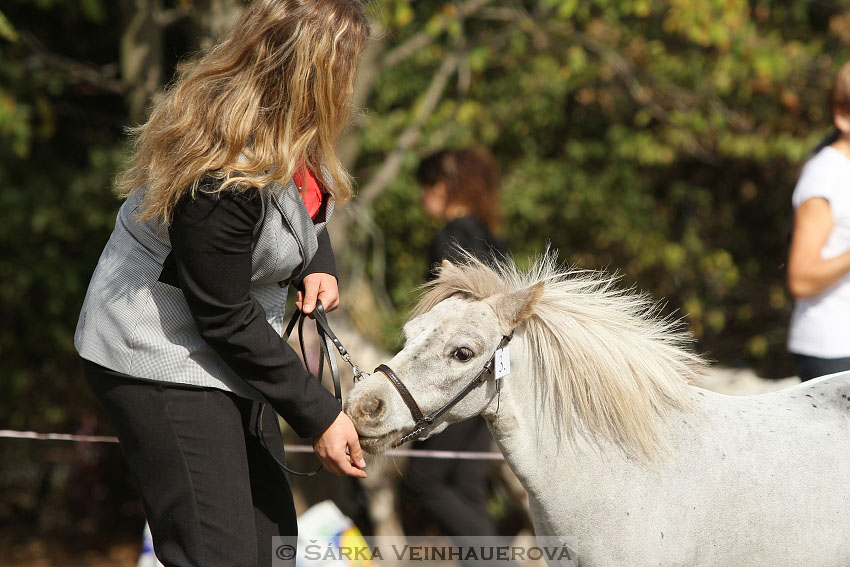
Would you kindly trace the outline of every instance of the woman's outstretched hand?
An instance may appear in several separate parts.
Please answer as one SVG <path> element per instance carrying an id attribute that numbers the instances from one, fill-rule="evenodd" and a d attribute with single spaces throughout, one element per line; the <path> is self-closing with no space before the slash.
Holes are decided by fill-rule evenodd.
<path id="1" fill-rule="evenodd" d="M 357 432 L 351 420 L 344 412 L 340 412 L 332 424 L 321 434 L 314 438 L 313 443 L 315 453 L 322 463 L 325 469 L 339 476 L 347 475 L 364 479 L 367 475 L 364 469 L 366 465 L 360 445 Z"/>

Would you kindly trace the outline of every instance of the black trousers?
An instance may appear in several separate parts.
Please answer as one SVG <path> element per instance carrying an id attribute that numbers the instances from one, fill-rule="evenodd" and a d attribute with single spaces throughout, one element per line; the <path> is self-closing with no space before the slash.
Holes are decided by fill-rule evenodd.
<path id="1" fill-rule="evenodd" d="M 89 384 L 103 406 L 118 435 L 124 456 L 134 477 L 152 534 L 156 555 L 166 567 L 250 567 L 295 564 L 274 556 L 273 536 L 288 536 L 284 542 L 277 541 L 274 547 L 283 544 L 294 546 L 297 535 L 296 515 L 288 479 L 269 453 L 273 451 L 282 462 L 284 456 L 280 430 L 273 411 L 263 411 L 262 442 L 258 425 L 259 404 L 217 389 L 184 387 L 135 379 L 84 360 L 82 366 Z"/>
<path id="2" fill-rule="evenodd" d="M 824 375 L 850 370 L 850 357 L 840 358 L 821 358 L 793 353 L 792 354 L 797 372 L 802 381 L 806 381 Z"/>
<path id="3" fill-rule="evenodd" d="M 403 486 L 407 496 L 415 498 L 423 511 L 440 526 L 446 535 L 451 536 L 458 545 L 464 545 L 466 537 L 495 536 L 497 530 L 487 511 L 488 491 L 488 477 L 493 464 L 489 461 L 413 458 L 409 460 Z M 489 451 L 492 439 L 484 419 L 477 416 L 449 426 L 441 433 L 423 441 L 414 444 L 415 449 L 474 451 Z"/>

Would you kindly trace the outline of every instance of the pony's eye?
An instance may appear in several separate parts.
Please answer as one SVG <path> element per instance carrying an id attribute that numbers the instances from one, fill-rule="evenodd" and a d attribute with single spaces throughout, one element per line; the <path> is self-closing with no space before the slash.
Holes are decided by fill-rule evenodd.
<path id="1" fill-rule="evenodd" d="M 462 362 L 466 362 L 472 359 L 474 355 L 473 351 L 465 347 L 461 347 L 457 349 L 452 353 L 453 357 Z"/>

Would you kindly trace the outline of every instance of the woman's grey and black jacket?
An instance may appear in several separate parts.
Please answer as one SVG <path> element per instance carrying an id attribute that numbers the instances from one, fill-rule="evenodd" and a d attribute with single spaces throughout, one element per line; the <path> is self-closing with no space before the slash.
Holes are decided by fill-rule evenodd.
<path id="1" fill-rule="evenodd" d="M 309 216 L 293 183 L 275 184 L 251 193 L 209 192 L 215 181 L 206 178 L 194 197 L 186 196 L 179 202 L 167 232 L 154 221 L 141 224 L 135 217 L 142 197 L 138 192 L 126 200 L 117 216 L 116 225 L 95 269 L 81 312 L 75 336 L 75 345 L 82 358 L 133 377 L 175 384 L 223 389 L 241 396 L 269 402 L 302 437 L 309 437 L 324 431 L 340 412 L 338 402 L 303 366 L 297 354 L 281 338 L 288 283 L 299 284 L 307 274 L 321 272 L 335 274 L 335 264 L 326 227 L 333 210 L 333 200 L 327 197 L 316 223 Z"/>

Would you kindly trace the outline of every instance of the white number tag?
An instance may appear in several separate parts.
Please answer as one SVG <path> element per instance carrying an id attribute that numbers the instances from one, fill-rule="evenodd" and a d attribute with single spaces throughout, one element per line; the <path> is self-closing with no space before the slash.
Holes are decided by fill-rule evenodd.
<path id="1" fill-rule="evenodd" d="M 495 352 L 495 378 L 498 380 L 510 373 L 510 358 L 509 347 L 505 346 Z"/>

